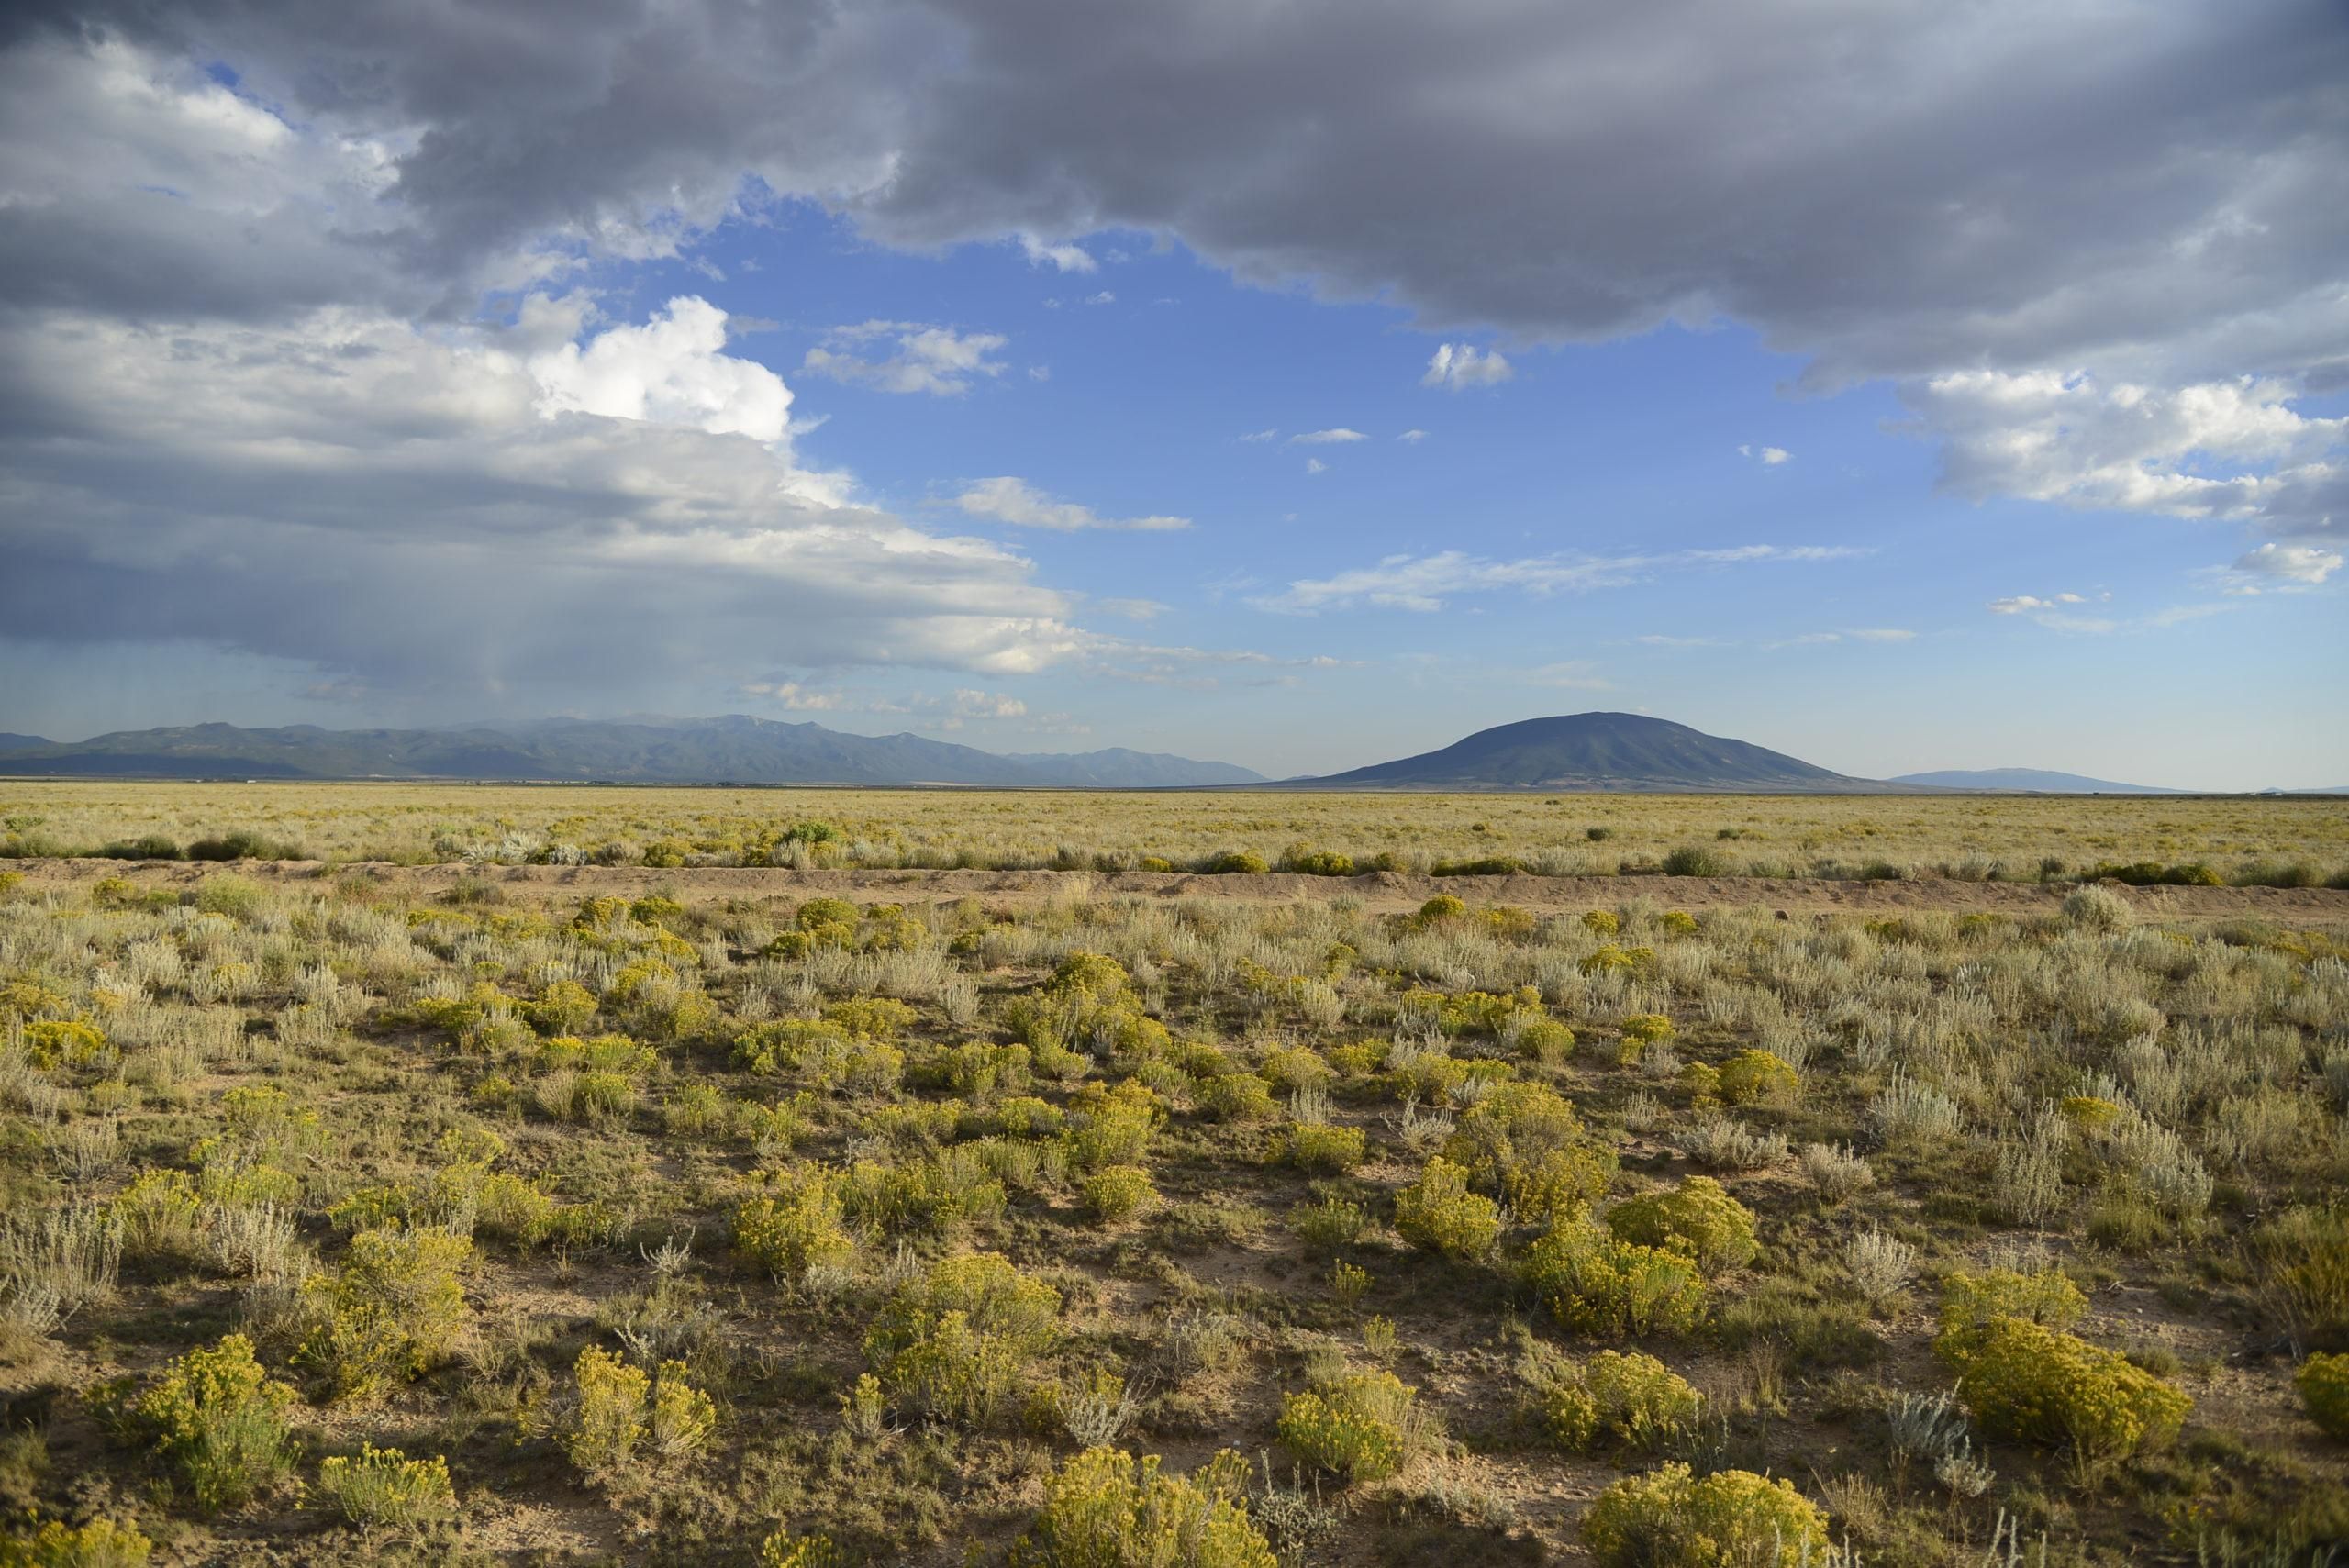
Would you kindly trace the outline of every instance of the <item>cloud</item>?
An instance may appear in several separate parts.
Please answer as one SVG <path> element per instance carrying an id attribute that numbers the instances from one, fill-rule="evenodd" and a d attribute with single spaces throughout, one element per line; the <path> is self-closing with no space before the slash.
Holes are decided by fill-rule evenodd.
<path id="1" fill-rule="evenodd" d="M 1720 639 L 1709 637 L 1694 637 L 1668 634 L 1642 634 L 1634 639 L 1643 645 L 1668 648 L 1687 648 L 1718 647 L 1727 645 Z"/>
<path id="2" fill-rule="evenodd" d="M 1154 645 L 1089 633 L 1075 659 L 1079 668 L 1103 677 L 1141 684 L 1198 690 L 1217 689 L 1225 685 L 1281 686 L 1295 684 L 1311 672 L 1361 667 L 1361 662 L 1325 655 L 1283 657 L 1252 650 L 1212 650 L 1183 645 Z"/>
<path id="3" fill-rule="evenodd" d="M 1854 628 L 1844 634 L 1857 640 L 1878 643 L 1903 643 L 1913 640 L 1918 634 L 1910 628 Z"/>
<path id="4" fill-rule="evenodd" d="M 640 326 L 615 326 L 584 344 L 570 340 L 529 359 L 528 369 L 540 387 L 540 408 L 546 413 L 574 411 L 609 417 L 690 427 L 712 434 L 740 434 L 763 442 L 779 441 L 785 432 L 792 396 L 780 377 L 760 363 L 724 356 L 728 315 L 696 296 L 671 299 L 663 313 Z M 552 314 L 562 307 L 536 301 L 532 308 Z"/>
<path id="5" fill-rule="evenodd" d="M 1317 475 L 1326 472 L 1329 465 L 1319 458 L 1308 458 L 1304 471 L 1309 475 Z"/>
<path id="6" fill-rule="evenodd" d="M 1553 555 L 1499 561 L 1453 550 L 1425 556 L 1390 555 L 1370 567 L 1343 572 L 1327 578 L 1293 581 L 1281 593 L 1250 599 L 1258 608 L 1302 615 L 1359 606 L 1431 612 L 1442 609 L 1453 595 L 1512 590 L 1540 595 L 1627 585 L 1663 572 L 1763 562 L 1819 562 L 1849 559 L 1869 552 L 1844 547 L 1786 547 L 1759 545 L 1606 557 Z"/>
<path id="7" fill-rule="evenodd" d="M 1364 433 L 1346 428 L 1332 428 L 1293 435 L 1288 439 L 1288 444 L 1344 444 L 1363 441 L 1368 439 Z"/>
<path id="8" fill-rule="evenodd" d="M 2292 388 L 2280 381 L 2241 378 L 2163 389 L 2125 382 L 2107 384 L 2084 373 L 1967 371 L 1942 374 L 1903 392 L 1923 428 L 1943 439 L 1943 486 L 1962 497 L 2018 496 L 2076 507 L 2251 522 L 2284 537 L 2326 536 L 2349 526 L 2349 417 L 2304 417 L 2291 407 Z"/>
<path id="9" fill-rule="evenodd" d="M 1987 607 L 1994 614 L 2011 615 L 2057 609 L 2061 606 L 2079 605 L 2087 602 L 2083 595 L 2067 592 L 2045 597 L 2025 595 L 2004 597 L 1989 601 Z"/>
<path id="10" fill-rule="evenodd" d="M 1244 443 L 1266 443 L 1277 439 L 1278 431 L 1276 428 L 1268 428 L 1244 434 L 1238 439 Z"/>
<path id="11" fill-rule="evenodd" d="M 1082 301 L 1085 305 L 1097 306 L 1110 305 L 1116 302 L 1117 296 L 1113 292 L 1105 290 L 1087 296 Z"/>
<path id="12" fill-rule="evenodd" d="M 1403 432 L 1396 438 L 1398 441 L 1413 444 L 1419 442 L 1426 439 L 1428 433 L 1425 429 L 1412 428 Z"/>
<path id="13" fill-rule="evenodd" d="M 2319 585 L 2343 564 L 2343 554 L 2338 550 L 2303 545 L 2282 545 L 2269 541 L 2235 559 L 2230 569 L 2232 573 L 2289 584 Z"/>
<path id="14" fill-rule="evenodd" d="M 1755 447 L 1750 444 L 1741 444 L 1737 449 L 1741 455 L 1755 459 L 1765 466 L 1782 465 L 1790 460 L 1791 453 L 1784 449 L 1773 446 Z"/>
<path id="15" fill-rule="evenodd" d="M 1160 531 L 1185 529 L 1191 526 L 1189 518 L 1169 516 L 1148 516 L 1122 520 L 1101 517 L 1087 506 L 1056 500 L 1012 475 L 974 480 L 954 501 L 965 513 L 1014 526 L 1060 531 L 1099 529 Z"/>
<path id="16" fill-rule="evenodd" d="M 960 333 L 951 328 L 916 323 L 874 320 L 832 328 L 820 345 L 808 350 L 801 369 L 836 380 L 890 393 L 957 396 L 968 391 L 976 378 L 998 376 L 1007 366 L 990 357 L 1007 345 L 1008 338 L 991 333 Z M 869 346 L 885 341 L 892 350 L 880 359 L 869 357 Z"/>
<path id="17" fill-rule="evenodd" d="M 1135 597 L 1095 599 L 1094 605 L 1104 613 L 1138 622 L 1151 621 L 1168 611 L 1172 606 L 1152 599 Z"/>
<path id="18" fill-rule="evenodd" d="M 0 356 L 44 391 L 39 419 L 0 429 L 0 464 L 11 495 L 0 619 L 17 636 L 68 645 L 181 639 L 297 662 L 389 692 L 632 693 L 761 668 L 899 664 L 997 673 L 1032 672 L 1069 659 L 1083 643 L 1067 596 L 1036 584 L 1030 563 L 985 539 L 932 533 L 855 502 L 847 479 L 800 466 L 790 446 L 788 390 L 768 371 L 723 352 L 723 314 L 683 297 L 649 318 L 569 339 L 578 307 L 533 298 L 510 328 L 422 328 L 358 309 L 317 310 L 284 327 L 214 321 L 139 324 L 57 310 L 0 319 Z"/>
<path id="19" fill-rule="evenodd" d="M 942 698 L 918 693 L 899 697 L 843 689 L 816 689 L 796 681 L 745 681 L 737 688 L 742 695 L 763 700 L 784 711 L 905 716 L 918 720 L 916 728 L 954 730 L 970 722 L 1008 721 L 1029 717 L 1027 704 L 1015 696 L 972 688 L 959 688 Z M 1064 720 L 1067 716 L 1055 714 L 1052 718 Z"/>
<path id="20" fill-rule="evenodd" d="M 2182 386 L 2265 366 L 2282 377 L 2349 373 L 2349 304 L 2341 288 L 2349 170 L 2332 106 L 2349 47 L 2324 0 L 2244 8 L 2211 0 L 2090 0 L 1955 8 L 1922 0 L 1767 13 L 1728 0 L 1587 12 L 1488 1 L 1363 13 L 1341 0 L 1304 0 L 1267 18 L 1202 0 L 1110 8 L 1070 0 L 818 7 L 625 0 L 566 17 L 559 32 L 373 0 L 337 6 L 330 26 L 293 0 L 206 7 L 45 0 L 11 34 L 6 188 L 41 199 L 13 213 L 7 298 L 227 293 L 264 312 L 284 279 L 328 290 L 343 258 L 381 284 L 423 290 L 587 255 L 670 255 L 726 217 L 774 200 L 820 203 L 880 241 L 916 249 L 1009 239 L 1039 265 L 1091 271 L 1078 237 L 1120 227 L 1174 238 L 1246 280 L 1402 304 L 1431 328 L 1491 328 L 1549 342 L 1624 337 L 1669 322 L 1742 321 L 1826 381 L 2078 364 L 2153 385 Z M 206 96 L 195 59 L 234 66 L 305 150 L 353 171 L 332 206 L 277 199 L 282 150 L 240 166 L 235 117 Z M 166 72 L 174 97 L 92 92 L 106 50 Z M 294 247 L 254 246 L 206 204 L 279 229 Z M 192 214 L 136 195 L 187 189 Z"/>
<path id="21" fill-rule="evenodd" d="M 1034 265 L 1050 265 L 1059 272 L 1089 273 L 1097 270 L 1097 261 L 1079 245 L 1072 243 L 1047 244 L 1031 234 L 1022 233 L 1016 237 L 1027 259 Z"/>
<path id="22" fill-rule="evenodd" d="M 1508 361 L 1497 352 L 1481 352 L 1472 345 L 1445 343 L 1433 351 L 1421 378 L 1421 385 L 1456 392 L 1477 386 L 1495 385 L 1513 378 L 1514 371 Z"/>

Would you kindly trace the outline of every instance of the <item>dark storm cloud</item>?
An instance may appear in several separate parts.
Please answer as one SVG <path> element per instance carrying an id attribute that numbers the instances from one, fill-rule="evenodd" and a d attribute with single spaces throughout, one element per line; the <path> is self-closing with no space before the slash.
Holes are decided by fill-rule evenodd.
<path id="1" fill-rule="evenodd" d="M 1177 236 L 1252 279 L 1308 279 L 1331 295 L 1397 297 L 1435 325 L 1493 325 L 1538 339 L 1606 337 L 1672 318 L 1746 320 L 1834 376 L 2080 361 L 2176 380 L 2254 371 L 2335 373 L 2348 357 L 2349 19 L 2332 0 L 2241 5 L 1582 4 L 1206 0 L 1121 6 L 1080 0 L 962 0 L 855 6 L 599 3 L 585 5 L 204 5 L 74 8 L 173 50 L 229 61 L 302 115 L 398 141 L 392 249 L 408 269 L 472 279 L 553 236 L 584 248 L 652 248 L 725 212 L 749 177 L 852 214 L 876 236 L 908 245 L 1135 226 Z"/>

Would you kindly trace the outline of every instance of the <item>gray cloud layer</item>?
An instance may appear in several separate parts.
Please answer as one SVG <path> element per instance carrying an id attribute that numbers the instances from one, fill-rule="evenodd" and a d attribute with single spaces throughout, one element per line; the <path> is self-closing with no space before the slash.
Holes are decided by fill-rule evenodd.
<path id="1" fill-rule="evenodd" d="M 913 245 L 1133 226 L 1175 234 L 1250 277 L 1311 280 L 1334 295 L 1397 295 L 1434 324 L 1489 324 L 1542 339 L 1617 335 L 1669 318 L 1747 320 L 1831 376 L 2069 364 L 2176 382 L 2252 372 L 2349 377 L 2349 308 L 2340 286 L 2349 245 L 2349 24 L 2332 2 L 1755 6 L 1727 0 L 1555 5 L 1319 0 L 1271 8 L 1229 0 L 1104 7 L 1088 0 L 961 0 L 869 5 L 595 4 L 100 4 L 70 9 L 179 52 L 228 61 L 305 118 L 383 143 L 398 215 L 385 233 L 347 213 L 329 241 L 435 287 L 493 274 L 544 245 L 651 250 L 728 210 L 746 178 L 850 212 L 879 237 Z M 88 255 L 118 228 L 86 212 L 34 229 L 78 229 Z M 130 280 L 100 272 L 71 286 L 135 296 Z M 215 282 L 215 255 L 164 273 Z"/>

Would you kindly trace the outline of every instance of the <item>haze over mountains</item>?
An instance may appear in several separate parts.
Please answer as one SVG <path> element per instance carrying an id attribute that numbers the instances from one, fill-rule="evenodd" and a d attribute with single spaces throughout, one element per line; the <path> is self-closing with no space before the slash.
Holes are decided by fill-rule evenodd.
<path id="1" fill-rule="evenodd" d="M 1597 712 L 1529 719 L 1486 729 L 1433 751 L 1328 775 L 1274 781 L 1238 764 L 1114 748 L 1081 753 L 996 753 L 907 733 L 875 737 L 738 715 L 709 718 L 554 719 L 411 729 L 245 728 L 220 723 L 105 734 L 74 743 L 0 732 L 0 774 L 216 779 L 443 779 L 682 784 L 952 785 L 1019 788 L 1201 788 L 1698 793 L 1876 793 L 1943 790 L 2154 795 L 2182 792 L 2038 769 L 1945 770 L 1874 781 L 1842 774 L 1778 751 L 1641 714 Z"/>
<path id="2" fill-rule="evenodd" d="M 1889 783 L 1974 791 L 2009 792 L 2138 794 L 2154 795 L 2186 793 L 2166 787 L 2121 783 L 2056 771 L 2013 767 L 1978 770 L 1944 770 L 1896 775 Z"/>
<path id="3" fill-rule="evenodd" d="M 1003 787 L 1150 787 L 1252 784 L 1264 775 L 1231 764 L 1113 748 L 1085 753 L 1005 756 L 908 734 L 867 738 L 816 725 L 730 716 L 703 719 L 607 721 L 563 719 L 450 729 L 329 730 L 311 726 L 249 729 L 223 724 L 112 733 L 65 745 L 21 736 L 0 741 L 0 773 L 203 778 L 443 778 L 666 784 L 962 784 Z"/>

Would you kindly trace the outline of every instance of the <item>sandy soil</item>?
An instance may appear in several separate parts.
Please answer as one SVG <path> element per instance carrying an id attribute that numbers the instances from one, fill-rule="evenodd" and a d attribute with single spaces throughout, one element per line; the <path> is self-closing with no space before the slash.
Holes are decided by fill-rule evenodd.
<path id="1" fill-rule="evenodd" d="M 791 870 L 781 869 L 333 864 L 311 862 L 148 862 L 70 859 L 6 862 L 34 887 L 72 886 L 112 875 L 155 886 L 189 884 L 224 870 L 272 884 L 362 875 L 393 891 L 429 895 L 467 879 L 497 884 L 513 896 L 552 900 L 609 894 L 633 896 L 657 890 L 683 898 L 838 896 L 860 903 L 945 901 L 969 897 L 1018 904 L 1062 897 L 1219 898 L 1266 903 L 1348 897 L 1378 910 L 1414 908 L 1438 893 L 1544 912 L 1607 907 L 1637 898 L 1686 908 L 1760 906 L 1784 911 L 1888 913 L 1906 911 L 1986 912 L 2019 916 L 2054 912 L 2068 889 L 2030 884 L 1952 881 L 1849 882 L 1819 879 L 1486 876 L 1430 877 L 1382 872 L 1342 880 L 1286 874 L 1105 873 L 1048 871 Z M 2288 921 L 2349 920 L 2349 890 L 2109 886 L 2152 917 L 2179 918 L 2256 916 Z"/>

